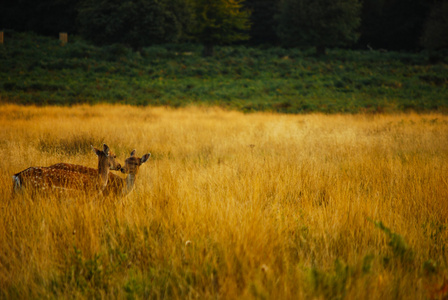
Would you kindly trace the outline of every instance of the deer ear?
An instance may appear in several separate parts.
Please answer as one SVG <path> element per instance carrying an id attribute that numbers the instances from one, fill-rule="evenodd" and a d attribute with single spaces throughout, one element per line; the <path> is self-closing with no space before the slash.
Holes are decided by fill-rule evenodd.
<path id="1" fill-rule="evenodd" d="M 96 153 L 95 154 L 99 156 L 101 152 L 102 151 L 96 148 L 92 146 L 94 145 L 91 145 L 92 150 Z"/>
<path id="2" fill-rule="evenodd" d="M 109 156 L 109 152 L 110 150 L 108 146 L 109 145 L 103 144 L 103 151 L 106 156 Z"/>
<path id="3" fill-rule="evenodd" d="M 136 150 L 135 149 L 131 152 L 130 156 L 133 157 L 135 156 Z"/>
<path id="4" fill-rule="evenodd" d="M 140 161 L 140 165 L 141 164 L 145 163 L 150 157 L 151 155 L 152 154 L 148 153 L 143 156 L 142 157 Z"/>

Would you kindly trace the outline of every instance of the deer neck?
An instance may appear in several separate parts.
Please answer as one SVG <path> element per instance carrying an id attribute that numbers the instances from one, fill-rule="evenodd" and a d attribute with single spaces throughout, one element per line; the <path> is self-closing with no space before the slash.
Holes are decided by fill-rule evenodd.
<path id="1" fill-rule="evenodd" d="M 125 180 L 125 185 L 123 188 L 122 192 L 122 196 L 126 196 L 128 194 L 133 190 L 135 182 L 136 174 L 128 174 Z"/>
<path id="2" fill-rule="evenodd" d="M 107 186 L 108 180 L 109 167 L 108 164 L 105 163 L 100 160 L 98 164 L 98 185 L 100 189 L 101 190 L 102 190 Z"/>

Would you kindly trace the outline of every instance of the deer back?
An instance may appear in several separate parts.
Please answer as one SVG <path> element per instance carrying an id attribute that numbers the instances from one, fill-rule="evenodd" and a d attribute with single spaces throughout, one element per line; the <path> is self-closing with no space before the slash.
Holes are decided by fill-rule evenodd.
<path id="1" fill-rule="evenodd" d="M 91 175 L 60 169 L 49 167 L 30 167 L 14 175 L 14 190 L 31 190 L 35 192 L 51 193 L 55 190 L 64 191 L 62 190 L 70 191 L 68 190 L 80 191 L 87 193 L 94 193 L 97 189 L 95 180 L 93 180 Z"/>

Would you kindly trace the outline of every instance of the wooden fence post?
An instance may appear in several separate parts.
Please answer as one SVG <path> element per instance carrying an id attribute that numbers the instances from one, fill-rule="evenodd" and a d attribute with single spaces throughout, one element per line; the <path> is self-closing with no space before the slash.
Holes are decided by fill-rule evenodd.
<path id="1" fill-rule="evenodd" d="M 61 32 L 60 34 L 59 32 L 59 40 L 61 41 L 61 45 L 64 46 L 68 41 L 68 34 L 66 33 Z"/>
<path id="2" fill-rule="evenodd" d="M 3 44 L 4 42 L 4 33 L 2 30 L 0 33 L 0 44 Z"/>

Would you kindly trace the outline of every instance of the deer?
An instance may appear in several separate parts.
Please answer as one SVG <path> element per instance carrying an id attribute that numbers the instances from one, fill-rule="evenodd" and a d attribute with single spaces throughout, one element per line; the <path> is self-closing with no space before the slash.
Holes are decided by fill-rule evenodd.
<path id="1" fill-rule="evenodd" d="M 111 174 L 108 170 L 121 170 L 121 165 L 116 161 L 116 157 L 105 143 L 102 151 L 91 146 L 98 157 L 98 170 L 84 166 L 64 163 L 60 163 L 47 167 L 31 167 L 13 175 L 13 194 L 25 190 L 30 190 L 33 192 L 48 193 L 52 193 L 56 191 L 80 191 L 85 194 L 100 195 L 107 185 Z"/>
<path id="2" fill-rule="evenodd" d="M 121 197 L 125 197 L 133 190 L 137 173 L 138 173 L 139 167 L 149 159 L 151 155 L 150 153 L 145 154 L 140 158 L 136 156 L 136 151 L 135 149 L 130 153 L 130 157 L 125 160 L 125 164 L 120 170 L 122 173 L 127 174 L 126 178 L 124 179 L 118 176 L 113 176 L 107 185 L 102 194 L 106 197 L 109 195 L 113 195 Z"/>
<path id="3" fill-rule="evenodd" d="M 110 149 L 106 144 L 103 144 L 103 149 L 102 151 L 96 148 L 91 145 L 91 147 L 94 152 L 98 157 L 98 169 L 96 169 L 80 165 L 71 164 L 65 163 L 58 163 L 48 167 L 51 168 L 58 169 L 72 172 L 76 172 L 88 175 L 92 177 L 98 176 L 98 186 L 102 191 L 106 187 L 109 180 L 111 180 L 111 177 L 117 177 L 117 175 L 110 173 L 109 170 L 121 171 L 121 166 L 116 160 L 116 156 Z"/>
<path id="4" fill-rule="evenodd" d="M 102 192 L 102 196 L 107 197 L 109 196 L 124 197 L 130 193 L 134 189 L 135 180 L 139 167 L 149 159 L 152 154 L 148 153 L 139 158 L 135 156 L 136 150 L 134 149 L 131 153 L 129 158 L 125 159 L 125 164 L 123 168 L 113 169 L 110 170 L 118 170 L 127 175 L 126 179 L 124 179 L 119 176 L 112 173 L 108 173 L 108 179 L 105 181 L 103 181 L 105 186 Z M 52 166 L 62 169 L 82 173 L 86 173 L 90 175 L 95 171 L 95 169 L 82 166 L 78 165 L 74 165 L 63 163 L 60 163 Z"/>

